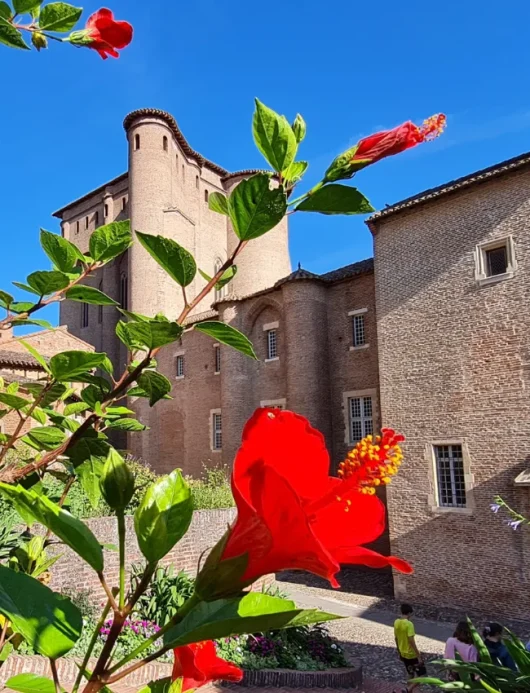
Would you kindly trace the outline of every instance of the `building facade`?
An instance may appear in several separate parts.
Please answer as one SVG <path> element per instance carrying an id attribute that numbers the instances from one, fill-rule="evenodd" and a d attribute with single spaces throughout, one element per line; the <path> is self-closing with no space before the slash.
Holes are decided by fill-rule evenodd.
<path id="1" fill-rule="evenodd" d="M 172 400 L 162 401 L 152 411 L 144 399 L 132 403 L 150 430 L 127 441 L 128 448 L 161 473 L 180 466 L 186 474 L 200 475 L 204 465 L 231 465 L 246 421 L 258 405 L 285 407 L 304 415 L 325 435 L 333 466 L 359 438 L 382 426 L 392 426 L 406 435 L 405 462 L 388 495 L 391 551 L 414 564 L 413 576 L 395 575 L 396 595 L 411 601 L 482 607 L 513 616 L 530 606 L 527 590 L 513 590 L 513 584 L 526 583 L 530 544 L 523 532 L 510 532 L 489 508 L 497 493 L 530 515 L 525 469 L 530 449 L 530 421 L 528 399 L 530 356 L 530 155 L 523 155 L 388 207 L 367 220 L 374 237 L 374 258 L 320 276 L 289 266 L 287 221 L 251 244 L 240 254 L 236 278 L 188 317 L 183 339 L 159 352 L 159 368 L 173 383 Z M 173 238 L 194 254 L 200 268 L 210 275 L 225 261 L 237 240 L 226 217 L 208 210 L 208 195 L 215 191 L 227 193 L 251 170 L 232 174 L 191 150 L 171 115 L 146 109 L 130 114 L 125 121 L 129 150 L 129 172 L 58 211 L 64 235 L 85 250 L 91 230 L 111 220 L 130 217 L 133 229 Z M 183 306 L 179 289 L 137 242 L 126 254 L 105 268 L 93 283 L 132 311 L 152 315 L 160 311 L 174 319 Z M 109 354 L 117 367 L 124 366 L 126 354 L 113 333 L 119 315 L 114 309 L 61 303 L 61 319 L 72 333 Z M 226 321 L 249 336 L 259 357 L 256 363 L 192 328 L 205 319 Z M 188 292 L 192 298 L 205 284 L 199 274 Z"/>
<path id="2" fill-rule="evenodd" d="M 382 421 L 406 434 L 405 463 L 387 493 L 392 551 L 409 559 L 415 569 L 413 576 L 395 575 L 395 594 L 408 601 L 433 602 L 486 608 L 499 616 L 526 617 L 529 611 L 530 542 L 527 530 L 513 531 L 489 509 L 497 493 L 527 516 L 530 511 L 526 474 L 530 451 L 530 155 L 526 154 L 424 193 L 377 213 L 367 222 L 374 233 L 376 304 Z"/>

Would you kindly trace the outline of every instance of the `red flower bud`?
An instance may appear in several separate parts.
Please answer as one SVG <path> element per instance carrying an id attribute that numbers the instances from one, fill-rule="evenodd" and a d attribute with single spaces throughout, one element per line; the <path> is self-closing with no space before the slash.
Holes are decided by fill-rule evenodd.
<path id="1" fill-rule="evenodd" d="M 132 40 L 133 34 L 133 27 L 127 21 L 118 21 L 114 19 L 112 11 L 106 8 L 102 8 L 90 16 L 87 22 L 85 30 L 80 32 L 75 32 L 70 38 L 72 43 L 86 46 L 97 51 L 103 59 L 107 59 L 108 55 L 117 58 L 119 57 L 118 50 L 124 48 L 129 45 Z"/>

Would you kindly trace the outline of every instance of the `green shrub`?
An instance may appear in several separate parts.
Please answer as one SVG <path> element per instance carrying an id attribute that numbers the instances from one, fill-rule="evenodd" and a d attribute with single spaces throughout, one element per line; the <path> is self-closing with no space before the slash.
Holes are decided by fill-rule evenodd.
<path id="1" fill-rule="evenodd" d="M 231 490 L 229 473 L 227 467 L 204 468 L 203 479 L 195 479 L 188 477 L 187 480 L 191 487 L 194 500 L 194 506 L 196 510 L 228 508 L 234 506 L 234 501 Z"/>

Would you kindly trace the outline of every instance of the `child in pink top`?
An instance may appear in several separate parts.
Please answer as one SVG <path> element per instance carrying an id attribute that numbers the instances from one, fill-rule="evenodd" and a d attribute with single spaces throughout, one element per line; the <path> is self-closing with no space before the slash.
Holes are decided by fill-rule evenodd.
<path id="1" fill-rule="evenodd" d="M 457 654 L 465 662 L 478 662 L 478 652 L 473 642 L 473 637 L 467 621 L 460 621 L 457 626 L 453 636 L 448 639 L 446 643 L 444 658 L 454 660 L 458 659 Z M 457 672 L 450 672 L 452 680 L 459 680 Z"/>

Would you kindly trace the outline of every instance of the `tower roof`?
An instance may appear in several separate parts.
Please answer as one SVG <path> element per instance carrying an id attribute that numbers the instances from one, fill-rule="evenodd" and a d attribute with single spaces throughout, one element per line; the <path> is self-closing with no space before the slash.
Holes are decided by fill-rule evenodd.
<path id="1" fill-rule="evenodd" d="M 202 156 L 201 154 L 193 150 L 182 133 L 174 117 L 167 112 L 159 109 L 145 108 L 133 111 L 125 117 L 123 124 L 126 133 L 138 118 L 153 117 L 163 120 L 169 127 L 182 150 L 186 155 L 193 159 L 202 167 L 206 167 L 213 171 L 221 176 L 225 176 L 229 175 L 229 171 Z"/>

